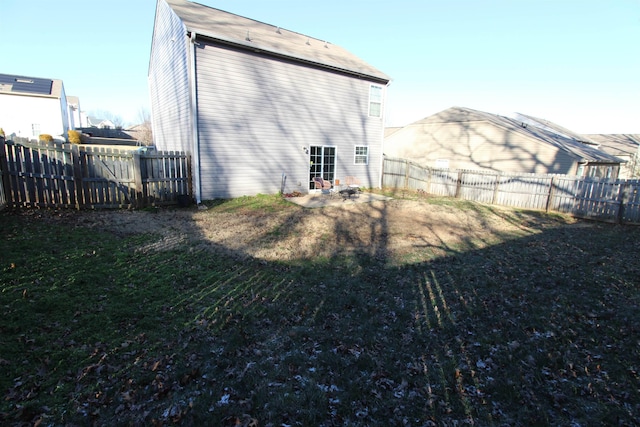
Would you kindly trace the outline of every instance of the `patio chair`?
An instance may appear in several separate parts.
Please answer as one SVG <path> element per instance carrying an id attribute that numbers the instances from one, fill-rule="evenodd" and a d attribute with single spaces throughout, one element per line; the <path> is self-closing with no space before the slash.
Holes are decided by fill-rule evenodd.
<path id="1" fill-rule="evenodd" d="M 353 176 L 346 176 L 344 182 L 345 185 L 347 189 L 351 190 L 350 193 L 351 194 L 355 195 L 357 197 L 361 191 L 360 188 L 360 180 L 357 178 Z"/>
<path id="2" fill-rule="evenodd" d="M 326 195 L 332 196 L 333 194 L 333 187 L 330 181 L 326 180 L 325 180 L 321 177 L 314 177 L 313 180 L 315 189 L 317 190 L 319 189 L 321 194 Z"/>
<path id="3" fill-rule="evenodd" d="M 360 186 L 360 180 L 357 178 L 353 176 L 346 176 L 344 182 L 347 187 L 355 188 L 359 188 Z"/>

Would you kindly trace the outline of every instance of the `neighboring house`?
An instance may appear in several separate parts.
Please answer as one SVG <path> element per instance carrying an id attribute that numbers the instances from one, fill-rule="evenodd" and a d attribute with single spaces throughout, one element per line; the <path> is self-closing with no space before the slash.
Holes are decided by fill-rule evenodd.
<path id="1" fill-rule="evenodd" d="M 70 119 L 69 128 L 74 129 L 81 128 L 86 126 L 86 114 L 81 111 L 79 98 L 76 96 L 67 96 L 67 99 L 69 111 L 69 121 Z"/>
<path id="2" fill-rule="evenodd" d="M 354 175 L 365 187 L 379 187 L 381 183 L 384 103 L 389 77 L 339 46 L 298 33 L 185 0 L 159 0 L 157 4 L 149 70 L 153 137 L 158 150 L 187 150 L 192 156 L 194 194 L 196 201 L 268 193 L 313 190 L 313 177 L 320 176 L 333 182 Z"/>
<path id="3" fill-rule="evenodd" d="M 4 129 L 8 139 L 12 135 L 24 138 L 37 139 L 42 134 L 48 134 L 60 141 L 66 140 L 70 122 L 68 105 L 62 80 L 0 74 L 0 127 Z"/>
<path id="4" fill-rule="evenodd" d="M 453 107 L 408 125 L 386 137 L 384 149 L 385 155 L 408 159 L 430 167 L 483 170 L 519 173 L 545 173 L 614 178 L 618 177 L 621 159 L 578 141 L 565 132 L 566 136 L 560 135 L 547 127 L 543 128 L 514 119 L 461 107 Z"/>
<path id="5" fill-rule="evenodd" d="M 625 165 L 622 165 L 619 177 L 625 179 L 636 179 L 640 178 L 640 134 L 589 134 L 584 136 L 598 143 L 598 148 L 602 151 L 615 156 L 626 161 Z"/>
<path id="6" fill-rule="evenodd" d="M 116 126 L 111 120 L 107 119 L 103 119 L 91 116 L 87 116 L 87 128 L 110 129 L 116 129 Z"/>

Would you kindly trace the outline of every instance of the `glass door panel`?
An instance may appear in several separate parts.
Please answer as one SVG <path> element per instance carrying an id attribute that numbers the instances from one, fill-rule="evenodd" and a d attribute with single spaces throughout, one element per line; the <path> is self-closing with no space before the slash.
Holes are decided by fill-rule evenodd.
<path id="1" fill-rule="evenodd" d="M 310 146 L 310 156 L 309 154 L 310 167 L 309 188 L 310 190 L 315 188 L 313 180 L 316 177 L 320 177 L 333 183 L 335 176 L 336 154 L 336 147 L 330 146 Z"/>

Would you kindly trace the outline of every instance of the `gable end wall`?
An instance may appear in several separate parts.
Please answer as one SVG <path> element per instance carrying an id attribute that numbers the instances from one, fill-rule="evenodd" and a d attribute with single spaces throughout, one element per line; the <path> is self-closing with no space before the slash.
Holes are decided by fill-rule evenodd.
<path id="1" fill-rule="evenodd" d="M 520 134 L 484 121 L 466 122 L 423 124 L 409 126 L 389 136 L 385 141 L 385 150 L 388 155 L 408 159 L 430 167 L 436 167 L 436 161 L 440 159 L 448 159 L 450 169 L 463 169 L 486 170 L 505 172 L 576 174 L 576 159 L 567 153 L 550 144 L 528 138 Z"/>
<path id="2" fill-rule="evenodd" d="M 189 77 L 189 56 L 190 42 L 187 36 L 186 29 L 182 22 L 164 0 L 159 0 L 157 6 L 148 76 L 151 105 L 152 126 L 155 146 L 160 150 L 182 151 L 191 152 L 192 140 L 192 128 Z"/>
<path id="3" fill-rule="evenodd" d="M 308 192 L 309 162 L 308 147 L 312 145 L 335 146 L 337 154 L 336 179 L 351 175 L 359 178 L 363 186 L 378 187 L 380 179 L 383 118 L 368 117 L 369 88 L 371 83 L 362 79 L 290 61 L 211 42 L 200 41 L 196 53 L 199 145 L 202 199 L 235 197 L 262 193 L 271 194 L 280 192 L 283 174 L 287 177 L 285 191 Z M 354 145 L 369 145 L 369 165 L 354 165 Z"/>

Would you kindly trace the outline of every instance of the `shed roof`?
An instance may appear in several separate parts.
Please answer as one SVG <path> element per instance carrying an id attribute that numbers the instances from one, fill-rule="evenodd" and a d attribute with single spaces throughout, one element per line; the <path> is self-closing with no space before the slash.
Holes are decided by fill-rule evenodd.
<path id="1" fill-rule="evenodd" d="M 0 92 L 5 93 L 42 96 L 50 96 L 60 98 L 62 93 L 62 80 L 59 80 L 16 75 L 0 74 Z"/>
<path id="2" fill-rule="evenodd" d="M 606 163 L 620 163 L 625 161 L 589 145 L 579 142 L 576 140 L 559 134 L 551 130 L 533 125 L 524 124 L 519 120 L 462 107 L 453 107 L 413 123 L 416 124 L 459 123 L 475 121 L 485 121 L 497 126 L 522 135 L 539 142 L 547 143 L 573 155 L 580 160 L 591 162 Z"/>
<path id="3" fill-rule="evenodd" d="M 189 32 L 196 32 L 197 35 L 252 50 L 266 52 L 278 56 L 285 57 L 349 73 L 368 77 L 387 84 L 391 79 L 385 74 L 353 54 L 338 46 L 325 41 L 237 15 L 197 3 L 185 0 L 165 0 L 183 22 Z"/>
<path id="4" fill-rule="evenodd" d="M 516 120 L 520 120 L 526 124 L 530 124 L 536 126 L 536 127 L 545 129 L 558 134 L 566 138 L 574 140 L 583 143 L 594 145 L 598 145 L 598 143 L 585 135 L 577 133 L 559 125 L 548 120 L 520 113 L 516 113 Z"/>
<path id="5" fill-rule="evenodd" d="M 640 152 L 640 134 L 589 134 L 584 135 L 600 144 L 600 149 L 614 155 L 638 155 Z"/>

